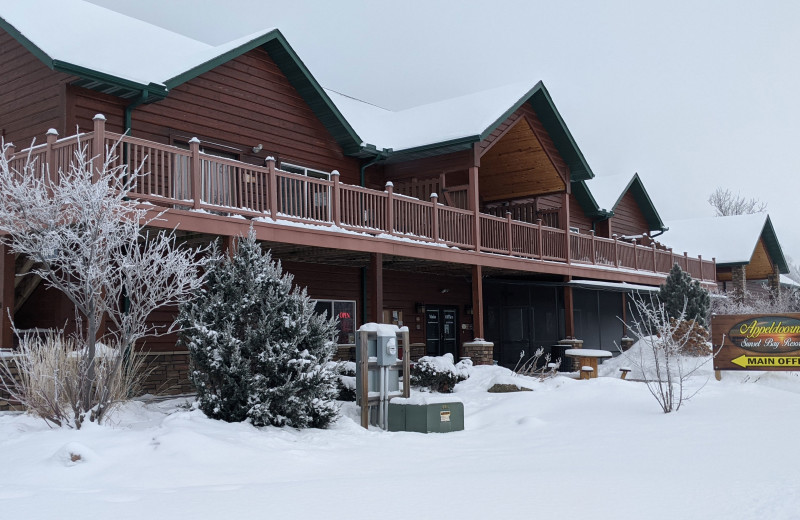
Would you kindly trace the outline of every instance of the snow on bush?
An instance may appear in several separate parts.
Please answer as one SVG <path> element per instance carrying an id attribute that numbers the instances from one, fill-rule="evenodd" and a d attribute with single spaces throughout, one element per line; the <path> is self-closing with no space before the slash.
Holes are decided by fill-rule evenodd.
<path id="1" fill-rule="evenodd" d="M 136 343 L 145 337 L 170 333 L 171 326 L 162 327 L 148 318 L 156 310 L 181 303 L 200 286 L 198 251 L 177 245 L 175 233 L 146 228 L 160 216 L 127 196 L 144 174 L 119 164 L 114 145 L 99 157 L 89 157 L 86 143 L 80 143 L 68 168 L 49 173 L 44 165 L 29 158 L 20 172 L 9 163 L 7 151 L 10 145 L 3 143 L 0 161 L 0 241 L 17 254 L 32 262 L 30 273 L 39 276 L 47 287 L 61 291 L 75 308 L 75 320 L 68 340 L 74 342 L 78 358 L 72 380 L 61 379 L 61 385 L 51 386 L 54 393 L 48 397 L 52 414 L 42 416 L 53 424 L 65 424 L 80 428 L 86 419 L 100 422 L 116 401 L 133 394 L 134 388 L 130 387 L 119 392 L 112 386 L 121 381 L 133 382 L 123 373 L 131 366 L 126 362 Z M 45 410 L 31 401 L 46 384 L 31 381 L 41 369 L 36 358 L 19 359 L 21 370 L 31 369 L 29 376 L 21 379 L 34 385 L 27 388 L 11 382 L 9 390 L 27 409 L 40 414 Z M 100 342 L 114 346 L 118 351 L 111 362 L 99 360 Z M 60 398 L 69 392 L 67 406 L 56 405 L 55 389 L 63 385 Z M 38 347 L 33 343 L 27 354 L 33 354 Z M 53 339 L 60 344 L 68 338 Z"/>
<path id="2" fill-rule="evenodd" d="M 191 378 L 197 389 L 200 408 L 210 417 L 231 422 L 249 420 L 256 426 L 326 427 L 338 416 L 338 409 L 334 401 L 337 395 L 334 373 L 326 367 L 334 351 L 335 322 L 315 313 L 314 304 L 304 290 L 293 286 L 293 276 L 283 272 L 279 262 L 274 262 L 269 253 L 262 250 L 252 229 L 247 238 L 239 238 L 237 250 L 231 258 L 214 247 L 208 263 L 206 285 L 193 300 L 181 306 L 179 320 L 183 330 L 181 341 L 189 350 L 192 362 Z"/>
<path id="3" fill-rule="evenodd" d="M 472 362 L 468 359 L 461 360 L 455 365 L 452 353 L 447 353 L 442 356 L 424 356 L 411 366 L 411 385 L 424 388 L 430 391 L 445 393 L 452 392 L 456 384 L 467 379 Z"/>

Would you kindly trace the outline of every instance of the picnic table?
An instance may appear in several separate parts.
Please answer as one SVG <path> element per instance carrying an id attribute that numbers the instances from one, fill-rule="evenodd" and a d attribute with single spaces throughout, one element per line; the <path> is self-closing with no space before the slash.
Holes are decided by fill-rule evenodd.
<path id="1" fill-rule="evenodd" d="M 611 358 L 613 353 L 605 350 L 595 349 L 584 349 L 569 349 L 565 350 L 565 356 L 579 359 L 581 379 L 589 379 L 597 377 L 598 363 L 598 359 Z M 585 366 L 588 370 L 583 370 Z"/>

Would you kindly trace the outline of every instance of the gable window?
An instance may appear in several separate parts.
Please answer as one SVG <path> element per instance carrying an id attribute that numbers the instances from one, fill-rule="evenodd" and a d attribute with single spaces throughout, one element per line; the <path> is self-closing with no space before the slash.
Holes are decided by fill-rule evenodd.
<path id="1" fill-rule="evenodd" d="M 355 344 L 356 318 L 356 302 L 345 300 L 316 300 L 315 308 L 315 312 L 319 314 L 324 314 L 329 318 L 332 316 L 338 318 L 337 333 L 336 340 L 338 344 Z"/>

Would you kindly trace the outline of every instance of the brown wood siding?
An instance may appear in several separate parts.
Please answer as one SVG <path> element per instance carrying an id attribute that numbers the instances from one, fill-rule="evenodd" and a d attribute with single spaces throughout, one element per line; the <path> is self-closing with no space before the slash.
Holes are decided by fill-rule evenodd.
<path id="1" fill-rule="evenodd" d="M 472 325 L 472 315 L 466 315 L 464 311 L 466 305 L 470 305 L 472 296 L 471 284 L 462 277 L 454 277 L 399 271 L 384 270 L 384 309 L 403 310 L 404 325 L 409 326 L 409 338 L 411 343 L 422 343 L 426 342 L 425 329 L 425 314 L 417 314 L 415 308 L 417 302 L 427 305 L 455 306 L 458 310 L 459 343 L 458 347 L 460 352 L 462 343 L 474 339 L 473 330 L 461 328 L 462 324 Z M 442 289 L 447 289 L 447 293 L 442 293 Z"/>
<path id="2" fill-rule="evenodd" d="M 551 138 L 547 132 L 533 109 L 529 103 L 526 103 L 518 109 L 505 121 L 499 125 L 497 129 L 477 145 L 478 154 L 481 155 L 521 117 L 526 116 L 542 146 L 553 162 L 556 168 L 565 180 L 568 172 L 567 164 L 560 155 Z"/>
<path id="3" fill-rule="evenodd" d="M 0 67 L 3 87 L 0 91 L 0 133 L 6 142 L 12 142 L 20 149 L 30 146 L 32 139 L 36 138 L 37 143 L 43 143 L 46 131 L 50 128 L 55 128 L 63 136 L 65 132 L 63 102 L 63 92 L 65 83 L 70 79 L 68 75 L 52 71 L 7 33 L 0 29 Z"/>
<path id="4" fill-rule="evenodd" d="M 632 193 L 629 190 L 622 198 L 614 209 L 614 215 L 610 220 L 610 230 L 611 234 L 627 236 L 641 235 L 650 231 L 647 221 Z"/>
<path id="5" fill-rule="evenodd" d="M 403 162 L 388 164 L 384 165 L 384 173 L 386 181 L 391 181 L 416 177 L 421 178 L 437 176 L 444 172 L 451 172 L 469 169 L 472 164 L 472 153 L 470 149 L 458 152 L 419 159 Z"/>
<path id="6" fill-rule="evenodd" d="M 76 127 L 82 132 L 91 132 L 93 128 L 93 119 L 96 114 L 103 114 L 106 118 L 106 130 L 113 132 L 120 133 L 124 131 L 124 110 L 128 102 L 120 98 L 77 87 L 67 87 L 67 101 L 69 109 L 69 119 L 68 123 L 71 127 L 69 134 L 74 134 Z"/>
<path id="7" fill-rule="evenodd" d="M 325 171 L 339 170 L 343 183 L 359 184 L 358 160 L 344 156 L 341 148 L 265 51 L 256 49 L 176 87 L 165 100 L 136 108 L 133 113 L 133 135 L 158 142 L 169 143 L 171 133 L 205 137 L 241 146 L 241 160 L 260 163 L 268 154 L 276 155 L 284 161 Z M 252 147 L 263 144 L 263 152 L 253 156 Z"/>
<path id="8" fill-rule="evenodd" d="M 591 217 L 586 216 L 581 206 L 578 202 L 574 194 L 570 194 L 570 226 L 579 228 L 581 233 L 589 233 L 592 229 L 593 221 Z M 554 194 L 536 198 L 539 211 L 558 209 L 562 206 L 562 194 Z"/>

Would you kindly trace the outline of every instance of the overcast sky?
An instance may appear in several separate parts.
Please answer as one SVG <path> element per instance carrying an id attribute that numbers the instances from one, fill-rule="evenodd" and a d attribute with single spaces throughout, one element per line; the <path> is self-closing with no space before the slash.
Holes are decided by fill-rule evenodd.
<path id="1" fill-rule="evenodd" d="M 321 85 L 388 108 L 398 109 L 527 79 L 543 80 L 596 176 L 639 173 L 664 220 L 713 215 L 705 199 L 718 185 L 765 201 L 785 252 L 800 262 L 800 229 L 797 224 L 800 204 L 800 33 L 800 2 L 700 1 L 651 2 L 606 0 L 602 2 L 550 1 L 413 1 L 389 2 L 346 0 L 312 2 L 259 0 L 91 0 L 96 3 L 215 44 L 266 28 L 278 26 Z"/>

